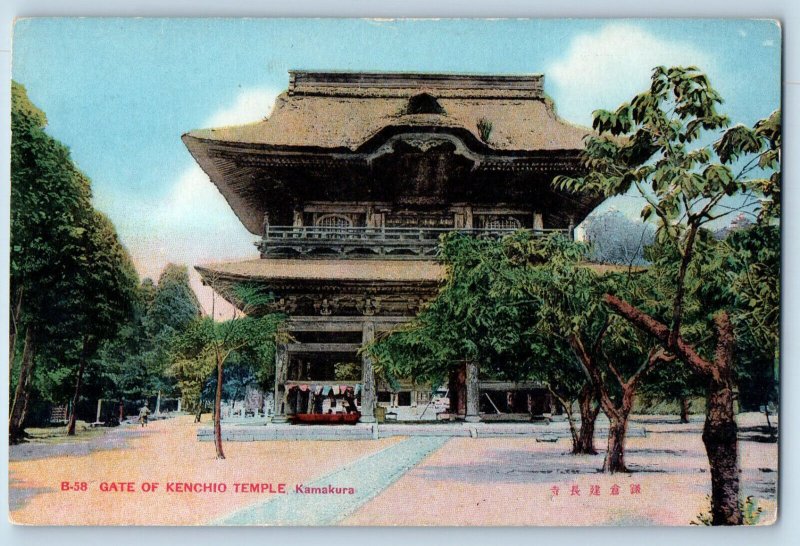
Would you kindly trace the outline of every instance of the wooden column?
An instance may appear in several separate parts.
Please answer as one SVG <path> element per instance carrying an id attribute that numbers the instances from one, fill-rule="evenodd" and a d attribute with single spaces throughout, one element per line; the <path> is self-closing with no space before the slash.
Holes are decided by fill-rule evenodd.
<path id="1" fill-rule="evenodd" d="M 466 365 L 462 361 L 459 366 L 450 371 L 448 390 L 449 392 L 450 406 L 449 410 L 452 416 L 456 416 L 461 417 L 466 415 Z"/>
<path id="2" fill-rule="evenodd" d="M 470 422 L 476 422 L 480 421 L 479 411 L 480 393 L 478 378 L 478 364 L 474 361 L 467 361 L 466 366 L 466 412 L 465 421 Z"/>
<path id="3" fill-rule="evenodd" d="M 274 413 L 272 423 L 285 423 L 287 420 L 285 409 L 286 402 L 286 393 L 285 382 L 287 378 L 288 362 L 288 350 L 286 344 L 280 343 L 276 345 L 275 381 L 274 400 Z"/>
<path id="4" fill-rule="evenodd" d="M 544 229 L 543 218 L 542 213 L 538 212 L 533 212 L 533 227 L 534 231 L 540 231 Z"/>
<path id="5" fill-rule="evenodd" d="M 360 421 L 366 423 L 371 423 L 375 422 L 374 409 L 376 395 L 375 388 L 375 381 L 373 365 L 371 358 L 365 352 L 362 356 L 362 380 L 363 388 L 361 398 L 361 416 Z M 374 322 L 370 321 L 363 322 L 362 339 L 364 345 L 371 342 L 374 338 L 375 332 L 375 327 Z"/>

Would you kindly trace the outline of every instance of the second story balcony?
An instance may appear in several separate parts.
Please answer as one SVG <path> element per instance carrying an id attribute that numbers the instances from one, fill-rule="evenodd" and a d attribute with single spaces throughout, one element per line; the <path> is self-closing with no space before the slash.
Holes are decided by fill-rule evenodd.
<path id="1" fill-rule="evenodd" d="M 338 227 L 316 226 L 266 226 L 263 239 L 256 243 L 261 253 L 262 258 L 316 258 L 314 257 L 405 259 L 434 259 L 437 253 L 440 236 L 453 231 L 476 237 L 489 238 L 498 238 L 513 233 L 517 229 L 492 229 L 408 227 Z M 534 235 L 544 235 L 552 233 L 560 233 L 571 236 L 569 229 L 533 229 Z"/>

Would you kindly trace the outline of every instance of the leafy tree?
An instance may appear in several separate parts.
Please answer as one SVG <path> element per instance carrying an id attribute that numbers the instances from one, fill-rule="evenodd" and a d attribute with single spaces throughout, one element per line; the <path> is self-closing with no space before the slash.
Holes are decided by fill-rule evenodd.
<path id="1" fill-rule="evenodd" d="M 386 336 L 380 337 L 367 349 L 376 360 L 376 368 L 391 377 L 409 377 L 439 385 L 456 374 L 464 361 L 477 362 L 484 376 L 512 379 L 527 378 L 547 381 L 552 394 L 565 406 L 573 438 L 573 451 L 577 453 L 594 453 L 593 441 L 594 425 L 598 410 L 593 402 L 594 392 L 572 356 L 566 343 L 559 344 L 548 334 L 543 334 L 536 320 L 538 300 L 530 297 L 531 273 L 548 260 L 554 247 L 567 242 L 562 238 L 535 238 L 527 232 L 520 232 L 499 241 L 473 238 L 454 233 L 443 238 L 439 257 L 447 267 L 447 278 L 439 294 L 414 320 Z M 578 432 L 571 410 L 572 401 L 580 399 L 581 427 Z"/>
<path id="2" fill-rule="evenodd" d="M 721 270 L 727 273 L 719 282 L 726 284 L 719 289 L 725 290 L 731 306 L 731 316 L 737 340 L 737 371 L 740 387 L 740 405 L 752 407 L 765 406 L 768 427 L 772 428 L 769 419 L 769 404 L 778 402 L 780 314 L 780 274 L 781 270 L 780 249 L 780 227 L 763 222 L 745 228 L 732 231 L 722 242 Z"/>
<path id="3" fill-rule="evenodd" d="M 585 246 L 562 237 L 540 238 L 520 235 L 513 243 L 517 256 L 511 255 L 510 263 L 518 265 L 510 267 L 506 278 L 536 304 L 529 308 L 535 315 L 536 322 L 532 327 L 545 343 L 553 344 L 558 340 L 571 350 L 571 356 L 585 373 L 592 393 L 610 422 L 607 450 L 603 470 L 611 472 L 627 471 L 624 460 L 624 447 L 628 420 L 637 388 L 645 373 L 660 361 L 672 358 L 651 347 L 651 343 L 628 325 L 614 318 L 602 302 L 602 295 L 611 287 L 620 290 L 630 290 L 638 281 L 639 276 L 630 272 L 623 274 L 598 271 L 587 264 L 584 259 L 588 253 Z M 539 258 L 531 268 L 531 256 Z"/>
<path id="4" fill-rule="evenodd" d="M 149 283 L 142 283 L 142 296 L 146 302 L 146 310 L 142 319 L 142 326 L 146 341 L 143 353 L 144 376 L 141 388 L 145 397 L 157 392 L 169 392 L 174 387 L 167 372 L 170 364 L 170 353 L 169 348 L 173 338 L 184 330 L 201 315 L 201 307 L 191 287 L 187 267 L 170 263 L 163 268 L 157 283 L 154 287 Z"/>
<path id="5" fill-rule="evenodd" d="M 67 306 L 65 313 L 70 334 L 80 340 L 80 345 L 71 414 L 67 429 L 68 435 L 75 435 L 76 409 L 87 364 L 93 359 L 101 343 L 115 335 L 122 324 L 129 319 L 132 313 L 138 277 L 128 254 L 119 241 L 112 223 L 101 213 L 95 211 L 89 224 L 85 227 L 83 253 L 78 267 L 74 272 L 64 293 L 60 294 L 55 306 Z"/>
<path id="6" fill-rule="evenodd" d="M 645 249 L 654 242 L 655 227 L 652 223 L 632 221 L 616 209 L 599 214 L 591 214 L 585 222 L 584 229 L 586 240 L 591 246 L 591 260 L 601 263 L 631 266 L 642 266 L 646 264 Z"/>
<path id="7" fill-rule="evenodd" d="M 44 113 L 31 103 L 23 86 L 12 81 L 11 214 L 11 238 L 10 269 L 11 307 L 9 347 L 12 370 L 16 354 L 21 353 L 21 361 L 13 382 L 15 386 L 9 416 L 10 442 L 21 440 L 31 390 L 37 351 L 43 331 L 47 325 L 49 287 L 63 279 L 79 245 L 80 234 L 74 229 L 90 205 L 90 191 L 88 182 L 71 162 L 67 148 L 46 134 L 44 128 L 47 121 Z M 25 338 L 19 348 L 18 335 L 23 332 Z"/>
<path id="8" fill-rule="evenodd" d="M 221 430 L 221 406 L 224 382 L 223 366 L 239 358 L 248 359 L 260 368 L 269 368 L 274 365 L 277 330 L 283 319 L 282 315 L 272 314 L 258 316 L 260 309 L 271 301 L 271 296 L 264 293 L 260 287 L 243 284 L 227 286 L 217 278 L 209 283 L 224 291 L 226 297 L 236 305 L 232 318 L 224 322 L 217 322 L 211 317 L 198 318 L 172 340 L 171 347 L 172 373 L 176 375 L 185 395 L 198 402 L 209 372 L 216 372 L 214 406 L 214 432 L 216 455 L 217 459 L 224 459 Z"/>
<path id="9" fill-rule="evenodd" d="M 90 181 L 72 164 L 67 148 L 47 135 L 44 129 L 46 118 L 28 99 L 24 87 L 14 82 L 12 86 L 11 290 L 12 296 L 10 343 L 12 368 L 17 370 L 9 422 L 10 442 L 22 439 L 25 417 L 35 378 L 54 371 L 63 385 L 67 368 L 76 375 L 75 392 L 79 393 L 84 369 L 100 342 L 112 335 L 128 310 L 129 288 L 136 276 L 110 222 L 92 207 Z M 36 370 L 36 361 L 53 365 L 55 369 Z M 13 366 L 17 352 L 22 352 L 19 368 Z M 22 347 L 18 346 L 18 333 L 25 331 Z"/>
<path id="10" fill-rule="evenodd" d="M 509 358 L 520 343 L 520 323 L 523 311 L 519 306 L 510 305 L 498 300 L 492 286 L 502 254 L 502 247 L 495 241 L 451 234 L 443 239 L 439 257 L 448 269 L 446 281 L 438 296 L 425 308 L 415 320 L 387 336 L 382 337 L 369 349 L 376 360 L 376 369 L 396 378 L 411 377 L 440 386 L 467 361 L 476 362 L 482 373 L 503 377 L 520 377 L 515 358 Z"/>
<path id="11" fill-rule="evenodd" d="M 665 314 L 653 316 L 610 292 L 603 299 L 614 312 L 654 338 L 666 350 L 678 357 L 707 382 L 707 412 L 703 435 L 711 470 L 713 524 L 742 524 L 739 494 L 737 431 L 733 410 L 733 361 L 735 342 L 730 314 L 723 308 L 715 315 L 716 344 L 712 353 L 699 346 L 703 339 L 682 330 L 687 298 L 687 273 L 695 258 L 699 231 L 709 223 L 735 211 L 752 206 L 759 194 L 775 208 L 781 176 L 764 179 L 751 177 L 762 169 L 774 168 L 780 158 L 780 114 L 776 112 L 753 128 L 737 125 L 726 130 L 730 120 L 716 110 L 722 99 L 704 74 L 694 67 L 656 67 L 652 73 L 650 88 L 613 111 L 599 110 L 593 113 L 593 126 L 600 134 L 588 139 L 585 151 L 586 175 L 578 178 L 559 177 L 553 182 L 564 189 L 600 191 L 609 196 L 623 194 L 634 188 L 647 202 L 641 214 L 644 220 L 654 216 L 659 224 L 655 241 L 672 245 L 679 256 L 676 267 L 667 269 L 674 288 L 669 311 Z M 744 194 L 744 203 L 738 206 L 727 204 L 726 198 Z"/>

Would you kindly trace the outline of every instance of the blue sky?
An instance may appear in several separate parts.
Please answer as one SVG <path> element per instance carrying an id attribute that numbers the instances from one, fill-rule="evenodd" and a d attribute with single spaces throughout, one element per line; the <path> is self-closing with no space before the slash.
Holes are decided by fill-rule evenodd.
<path id="1" fill-rule="evenodd" d="M 252 236 L 243 228 L 220 195 L 195 164 L 179 137 L 189 129 L 259 120 L 269 113 L 273 98 L 287 86 L 289 68 L 500 73 L 545 73 L 545 91 L 554 99 L 560 116 L 588 126 L 594 108 L 612 108 L 647 86 L 650 68 L 659 64 L 694 64 L 706 71 L 727 102 L 722 109 L 735 121 L 750 125 L 780 106 L 780 28 L 771 21 L 731 20 L 516 20 L 158 19 L 25 19 L 16 23 L 13 46 L 13 78 L 27 87 L 30 97 L 48 115 L 50 133 L 70 147 L 76 164 L 92 179 L 96 205 L 114 221 L 141 274 L 155 277 L 166 262 L 196 263 L 257 257 Z M 632 211 L 641 207 L 622 199 L 607 205 Z"/>

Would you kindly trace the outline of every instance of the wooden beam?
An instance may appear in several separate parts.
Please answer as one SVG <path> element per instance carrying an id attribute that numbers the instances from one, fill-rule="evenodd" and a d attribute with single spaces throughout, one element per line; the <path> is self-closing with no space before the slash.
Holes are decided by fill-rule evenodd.
<path id="1" fill-rule="evenodd" d="M 301 317 L 292 317 L 283 325 L 284 329 L 290 332 L 362 332 L 365 317 L 303 316 Z M 375 323 L 378 330 L 388 330 L 396 326 L 412 319 L 414 317 L 397 317 L 388 316 L 384 317 L 369 317 L 370 321 Z"/>
<path id="2" fill-rule="evenodd" d="M 517 382 L 485 380 L 481 380 L 479 384 L 481 391 L 501 391 L 524 390 L 545 389 L 546 385 L 543 383 L 535 381 L 523 381 Z"/>
<path id="3" fill-rule="evenodd" d="M 333 353 L 337 352 L 344 353 L 355 353 L 361 348 L 361 344 L 357 343 L 294 343 L 286 345 L 289 353 Z"/>

